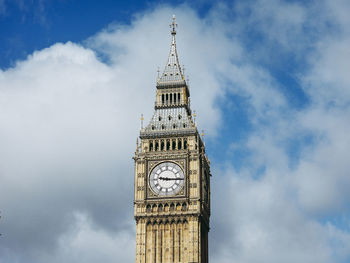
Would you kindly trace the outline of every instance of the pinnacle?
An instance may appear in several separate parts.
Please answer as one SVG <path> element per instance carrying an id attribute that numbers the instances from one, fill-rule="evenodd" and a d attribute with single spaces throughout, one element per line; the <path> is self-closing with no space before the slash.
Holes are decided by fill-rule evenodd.
<path id="1" fill-rule="evenodd" d="M 178 57 L 176 46 L 176 31 L 175 29 L 177 25 L 175 22 L 175 16 L 174 14 L 172 24 L 170 25 L 172 28 L 171 34 L 172 38 L 170 49 L 170 52 L 168 58 L 167 63 L 162 74 L 158 79 L 157 84 L 163 86 L 177 84 L 185 84 L 185 80 L 183 72 L 182 72 Z"/>

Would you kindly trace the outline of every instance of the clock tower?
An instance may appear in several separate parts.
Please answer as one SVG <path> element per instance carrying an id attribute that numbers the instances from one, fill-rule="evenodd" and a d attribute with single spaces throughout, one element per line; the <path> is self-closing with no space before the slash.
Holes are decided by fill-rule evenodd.
<path id="1" fill-rule="evenodd" d="M 173 16 L 171 35 L 170 53 L 162 75 L 157 80 L 154 113 L 149 123 L 140 132 L 140 143 L 138 140 L 135 155 L 134 214 L 136 222 L 136 263 L 208 263 L 208 240 L 210 209 L 210 163 L 205 153 L 204 144 L 198 132 L 195 122 L 195 114 L 192 114 L 190 106 L 190 91 L 179 62 L 176 46 L 176 30 L 175 16 Z"/>

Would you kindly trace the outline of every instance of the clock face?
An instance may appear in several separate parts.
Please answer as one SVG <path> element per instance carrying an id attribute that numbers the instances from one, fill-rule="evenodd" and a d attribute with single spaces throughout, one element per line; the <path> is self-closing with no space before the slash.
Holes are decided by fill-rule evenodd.
<path id="1" fill-rule="evenodd" d="M 150 175 L 150 186 L 153 191 L 158 195 L 165 196 L 169 196 L 177 194 L 183 187 L 185 178 L 184 179 L 184 174 L 182 169 L 176 164 L 172 162 L 164 162 L 157 165 L 152 171 Z"/>

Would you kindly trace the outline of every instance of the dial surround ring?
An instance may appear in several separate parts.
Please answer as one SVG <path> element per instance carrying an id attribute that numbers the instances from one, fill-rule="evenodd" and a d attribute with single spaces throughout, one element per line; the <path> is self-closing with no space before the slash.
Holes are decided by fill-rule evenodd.
<path id="1" fill-rule="evenodd" d="M 184 173 L 182 169 L 179 165 L 174 162 L 167 161 L 158 164 L 153 168 L 149 176 L 149 185 L 151 189 L 156 195 L 161 196 L 171 196 L 175 195 L 179 193 L 181 189 L 183 189 L 185 179 L 184 177 Z"/>

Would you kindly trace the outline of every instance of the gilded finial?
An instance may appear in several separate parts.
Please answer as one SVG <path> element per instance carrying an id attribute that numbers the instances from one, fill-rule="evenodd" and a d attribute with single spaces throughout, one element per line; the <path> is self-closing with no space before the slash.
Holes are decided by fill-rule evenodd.
<path id="1" fill-rule="evenodd" d="M 202 130 L 201 135 L 204 139 L 205 134 L 204 131 L 205 130 Z"/>
<path id="2" fill-rule="evenodd" d="M 182 69 L 182 79 L 185 80 L 185 67 L 183 64 Z M 181 69 L 180 68 L 180 70 L 181 70 Z"/>
<path id="3" fill-rule="evenodd" d="M 173 15 L 172 18 L 172 24 L 170 26 L 172 29 L 171 34 L 173 35 L 177 34 L 176 33 L 175 27 L 176 29 L 177 25 L 175 21 L 175 15 Z"/>
<path id="4" fill-rule="evenodd" d="M 143 124 L 144 118 L 142 113 L 141 115 L 141 119 L 140 117 L 141 123 L 141 129 L 143 129 Z"/>
<path id="5" fill-rule="evenodd" d="M 192 115 L 194 120 L 194 125 L 196 122 L 196 111 L 194 110 Z"/>

